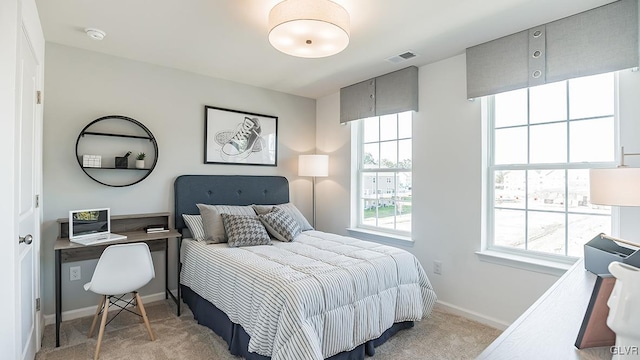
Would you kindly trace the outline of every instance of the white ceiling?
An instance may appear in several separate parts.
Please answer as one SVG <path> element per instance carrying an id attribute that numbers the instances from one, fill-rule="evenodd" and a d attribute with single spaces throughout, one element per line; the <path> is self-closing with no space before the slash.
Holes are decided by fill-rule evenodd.
<path id="1" fill-rule="evenodd" d="M 421 66 L 464 52 L 465 48 L 608 3 L 613 0 L 334 0 L 349 11 L 351 18 L 351 40 L 346 50 L 331 57 L 319 59 L 296 58 L 279 52 L 268 43 L 268 13 L 278 0 L 36 0 L 47 41 L 168 67 L 312 98 L 318 98 L 337 91 L 342 87 L 411 65 Z M 395 65 L 383 60 L 406 51 L 413 50 L 419 57 Z M 83 31 L 87 26 L 102 29 L 108 34 L 103 41 L 91 40 Z"/>

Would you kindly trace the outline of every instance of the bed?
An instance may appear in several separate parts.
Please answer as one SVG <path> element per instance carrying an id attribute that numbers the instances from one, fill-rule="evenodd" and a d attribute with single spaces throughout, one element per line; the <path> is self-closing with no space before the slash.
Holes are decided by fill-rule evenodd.
<path id="1" fill-rule="evenodd" d="M 244 206 L 285 204 L 289 202 L 289 186 L 286 178 L 274 176 L 183 175 L 175 180 L 175 226 L 182 232 L 180 292 L 198 322 L 210 328 L 226 341 L 232 354 L 249 359 L 330 359 L 335 360 L 362 359 L 375 353 L 375 348 L 399 331 L 413 326 L 414 322 L 428 316 L 437 298 L 424 271 L 415 257 L 406 251 L 374 243 L 313 230 L 304 231 L 291 242 L 275 241 L 270 245 L 230 247 L 226 244 L 209 244 L 193 240 L 182 216 L 200 214 L 197 204 Z"/>

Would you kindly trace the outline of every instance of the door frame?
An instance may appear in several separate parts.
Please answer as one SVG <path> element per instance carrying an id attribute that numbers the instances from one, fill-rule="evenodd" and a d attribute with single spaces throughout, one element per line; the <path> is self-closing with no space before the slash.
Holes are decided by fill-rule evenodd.
<path id="1" fill-rule="evenodd" d="M 34 248 L 34 267 L 35 295 L 36 299 L 40 299 L 40 308 L 35 313 L 36 351 L 40 351 L 45 326 L 43 296 L 43 289 L 41 280 L 42 238 L 42 228 L 44 215 L 43 208 L 43 144 L 44 88 L 45 42 L 44 36 L 39 17 L 35 0 L 22 0 L 23 6 L 22 23 L 25 33 L 29 39 L 31 48 L 36 58 L 37 64 L 37 80 L 36 87 L 40 92 L 40 101 L 36 106 L 35 117 L 34 141 L 35 143 L 34 154 L 35 172 L 34 170 L 35 182 L 35 193 L 38 197 L 38 203 L 36 207 L 35 222 L 36 233 L 32 245 Z"/>

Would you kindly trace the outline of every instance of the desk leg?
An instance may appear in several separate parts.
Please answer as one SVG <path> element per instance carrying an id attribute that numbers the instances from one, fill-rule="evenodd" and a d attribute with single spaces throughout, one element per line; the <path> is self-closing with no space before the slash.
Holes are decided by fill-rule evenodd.
<path id="1" fill-rule="evenodd" d="M 168 276 L 169 272 L 168 269 L 169 265 L 168 260 L 168 248 L 169 250 L 168 243 L 168 239 L 169 238 L 165 239 L 165 252 L 164 250 L 165 256 L 165 299 L 169 299 L 169 281 Z"/>
<path id="2" fill-rule="evenodd" d="M 61 258 L 61 250 L 56 250 L 55 253 L 55 308 L 56 306 L 55 323 L 56 347 L 60 347 L 60 336 L 61 314 Z"/>
<path id="3" fill-rule="evenodd" d="M 169 282 L 168 277 L 169 273 L 168 252 L 169 247 L 168 243 L 169 239 L 167 238 L 165 241 L 165 297 L 167 300 L 170 296 L 174 300 L 177 306 L 177 316 L 180 316 L 181 311 L 180 288 L 180 238 L 177 238 L 178 247 L 177 252 L 177 284 L 178 286 L 175 297 L 169 288 Z"/>
<path id="4" fill-rule="evenodd" d="M 177 264 L 176 262 L 177 276 L 177 315 L 180 316 L 181 312 L 181 292 L 180 281 L 181 259 L 181 244 L 182 238 L 180 237 L 181 238 L 176 238 L 177 248 Z"/>

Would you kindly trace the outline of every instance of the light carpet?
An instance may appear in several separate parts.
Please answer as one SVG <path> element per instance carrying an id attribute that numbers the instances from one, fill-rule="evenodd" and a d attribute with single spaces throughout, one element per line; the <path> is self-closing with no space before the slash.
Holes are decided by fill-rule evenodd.
<path id="1" fill-rule="evenodd" d="M 160 301 L 145 305 L 152 329 L 156 337 L 156 341 L 151 342 L 141 319 L 134 315 L 124 312 L 106 327 L 99 358 L 104 360 L 115 359 L 155 360 L 194 359 L 213 360 L 240 359 L 229 353 L 226 343 L 209 329 L 197 324 L 187 306 L 183 305 L 183 315 L 176 317 L 175 305 L 169 301 Z M 401 331 L 385 343 L 377 348 L 372 360 L 446 359 L 473 359 L 499 335 L 500 331 L 471 320 L 436 309 L 429 318 L 416 323 L 414 328 Z M 36 355 L 36 360 L 59 360 L 92 359 L 97 342 L 97 334 L 90 340 L 86 335 L 91 324 L 92 316 L 79 319 L 62 322 L 59 348 L 55 348 L 55 332 L 54 325 L 46 325 L 42 348 Z"/>

